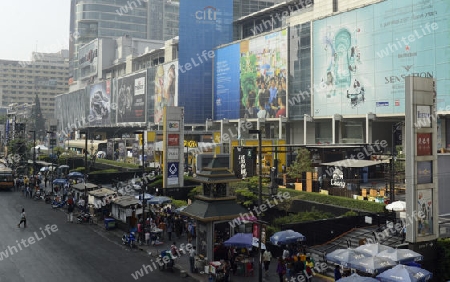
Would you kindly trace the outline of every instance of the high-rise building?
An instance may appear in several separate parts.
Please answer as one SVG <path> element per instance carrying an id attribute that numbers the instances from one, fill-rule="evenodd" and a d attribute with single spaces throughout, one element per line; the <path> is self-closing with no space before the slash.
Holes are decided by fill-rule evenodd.
<path id="1" fill-rule="evenodd" d="M 97 38 L 115 38 L 127 35 L 137 39 L 166 40 L 174 37 L 178 35 L 178 1 L 152 0 L 72 0 L 71 5 L 70 34 L 70 41 L 69 45 L 70 57 L 70 75 L 74 80 L 78 80 L 78 51 L 81 46 Z"/>
<path id="2" fill-rule="evenodd" d="M 68 50 L 61 50 L 60 52 L 54 53 L 44 53 L 32 52 L 32 60 L 28 62 L 8 60 L 0 60 L 0 105 L 6 107 L 12 104 L 19 105 L 32 105 L 35 101 L 36 94 L 39 97 L 41 110 L 45 119 L 53 118 L 54 104 L 54 96 L 58 94 L 66 92 L 69 88 L 67 83 L 68 79 L 69 66 L 68 57 Z"/>

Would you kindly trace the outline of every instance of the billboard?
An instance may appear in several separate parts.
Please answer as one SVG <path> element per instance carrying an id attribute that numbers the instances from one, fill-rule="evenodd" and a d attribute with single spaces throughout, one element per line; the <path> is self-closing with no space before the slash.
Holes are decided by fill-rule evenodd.
<path id="1" fill-rule="evenodd" d="M 110 102 L 111 98 L 110 87 L 107 88 L 107 81 L 101 83 L 92 85 L 89 88 L 89 114 L 88 118 L 90 126 L 95 126 L 110 125 L 111 121 L 110 120 Z"/>
<path id="2" fill-rule="evenodd" d="M 80 72 L 80 78 L 84 78 L 92 76 L 97 75 L 98 63 L 98 39 L 96 39 L 84 45 L 79 49 L 78 54 L 78 65 Z"/>
<path id="3" fill-rule="evenodd" d="M 443 108 L 450 103 L 450 95 L 446 91 L 450 86 L 450 74 L 448 67 L 450 60 L 450 52 L 445 51 L 450 42 L 450 20 L 442 12 L 448 8 L 445 0 L 429 1 L 404 0 L 406 1 L 385 1 L 313 22 L 313 37 L 314 63 L 313 67 L 314 99 L 314 116 L 328 116 L 334 114 L 356 114 L 364 115 L 368 112 L 379 114 L 405 114 L 405 77 L 410 76 L 434 78 L 437 82 L 438 108 Z"/>
<path id="4" fill-rule="evenodd" d="M 241 112 L 240 117 L 247 118 L 262 118 L 287 117 L 286 107 L 287 93 L 287 29 L 254 38 L 250 40 L 241 41 L 240 78 L 240 86 L 241 90 L 240 101 Z"/>
<path id="5" fill-rule="evenodd" d="M 163 116 L 163 112 L 164 106 L 177 106 L 178 102 L 178 82 L 177 84 L 178 63 L 177 61 L 166 64 L 157 66 L 156 69 L 154 84 L 155 84 L 154 93 L 154 123 L 157 124 L 162 121 Z"/>
<path id="6" fill-rule="evenodd" d="M 224 118 L 229 119 L 236 119 L 240 117 L 240 108 L 236 106 L 240 104 L 240 72 L 239 68 L 240 52 L 240 44 L 236 43 L 216 50 L 215 55 L 214 67 L 215 71 L 215 77 L 214 106 L 214 120 L 220 120 Z"/>
<path id="7" fill-rule="evenodd" d="M 216 78 L 214 97 L 215 101 L 215 119 L 257 118 L 287 117 L 286 103 L 287 99 L 287 29 L 260 36 L 216 50 L 215 68 Z"/>
<path id="8" fill-rule="evenodd" d="M 220 45 L 230 43 L 233 39 L 233 1 L 213 0 L 197 0 L 195 1 L 180 1 L 179 16 L 179 52 L 178 56 L 179 60 L 178 72 L 180 85 L 184 86 L 178 90 L 179 93 L 178 106 L 185 108 L 185 123 L 204 123 L 206 119 L 212 118 L 213 104 L 212 88 L 213 82 L 213 70 L 214 48 Z"/>
<path id="9" fill-rule="evenodd" d="M 117 123 L 134 122 L 146 122 L 146 114 L 145 110 L 146 100 L 146 71 L 129 76 L 120 78 L 117 81 L 117 111 Z"/>
<path id="10" fill-rule="evenodd" d="M 55 118 L 59 121 L 59 125 L 66 134 L 74 129 L 81 128 L 85 127 L 89 121 L 85 118 L 88 116 L 89 110 L 87 104 L 87 93 L 85 89 L 81 89 L 76 91 L 56 96 L 55 99 Z"/>

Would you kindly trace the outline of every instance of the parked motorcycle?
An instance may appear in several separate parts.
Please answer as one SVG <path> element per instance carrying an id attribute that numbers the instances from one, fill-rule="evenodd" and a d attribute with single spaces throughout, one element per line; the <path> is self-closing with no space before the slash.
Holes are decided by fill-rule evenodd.
<path id="1" fill-rule="evenodd" d="M 135 247 L 136 245 L 136 240 L 135 233 L 133 232 L 129 232 L 131 233 L 126 233 L 122 236 L 122 240 L 123 244 L 129 246 L 131 249 Z"/>
<path id="2" fill-rule="evenodd" d="M 77 223 L 88 223 L 93 224 L 93 216 L 91 214 L 87 213 L 84 213 L 80 214 L 77 218 Z"/>
<path id="3" fill-rule="evenodd" d="M 66 205 L 66 201 L 63 201 L 57 202 L 55 199 L 52 203 L 52 208 L 55 209 L 62 208 Z"/>
<path id="4" fill-rule="evenodd" d="M 37 190 L 33 198 L 35 199 L 33 200 L 45 200 L 45 192 L 41 190 Z"/>

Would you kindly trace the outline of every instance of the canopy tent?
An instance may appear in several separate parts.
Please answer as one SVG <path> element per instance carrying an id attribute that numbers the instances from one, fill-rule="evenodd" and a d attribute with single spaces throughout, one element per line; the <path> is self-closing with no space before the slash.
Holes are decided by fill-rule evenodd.
<path id="1" fill-rule="evenodd" d="M 238 233 L 236 234 L 224 242 L 224 245 L 229 247 L 231 246 L 241 248 L 248 248 L 252 247 L 253 243 L 253 237 L 252 233 Z"/>

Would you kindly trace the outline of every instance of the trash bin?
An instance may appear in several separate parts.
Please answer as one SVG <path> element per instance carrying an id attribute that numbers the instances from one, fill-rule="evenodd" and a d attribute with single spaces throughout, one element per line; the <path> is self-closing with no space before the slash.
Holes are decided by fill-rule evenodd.
<path id="1" fill-rule="evenodd" d="M 116 222 L 114 218 L 106 218 L 104 219 L 105 229 L 108 230 L 116 227 Z"/>

